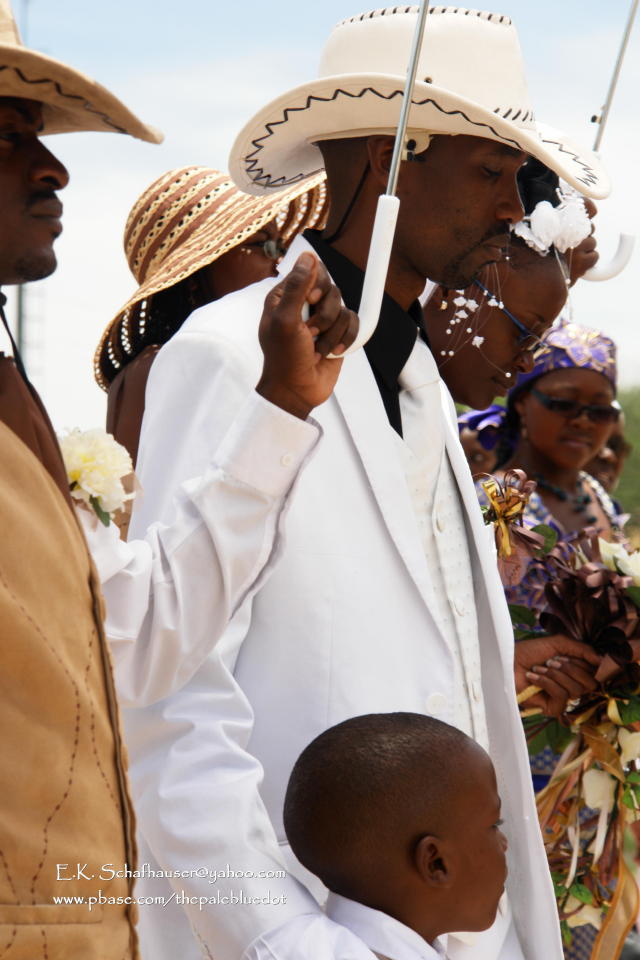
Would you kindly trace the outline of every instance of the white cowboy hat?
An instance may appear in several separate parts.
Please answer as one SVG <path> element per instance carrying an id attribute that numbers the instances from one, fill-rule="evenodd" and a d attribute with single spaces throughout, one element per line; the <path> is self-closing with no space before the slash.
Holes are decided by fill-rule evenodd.
<path id="1" fill-rule="evenodd" d="M 343 20 L 332 30 L 321 58 L 318 78 L 282 95 L 260 111 L 240 132 L 232 149 L 229 164 L 231 174 L 240 189 L 258 195 L 288 186 L 324 167 L 317 141 L 396 132 L 418 7 L 399 6 L 376 10 Z M 577 147 L 561 135 L 546 135 L 538 130 L 528 96 L 522 56 L 515 28 L 508 16 L 456 7 L 437 6 L 430 9 L 410 110 L 408 136 L 417 140 L 418 151 L 428 145 L 424 133 L 465 134 L 498 141 L 533 155 L 585 195 L 598 199 L 608 195 L 610 188 L 608 177 L 595 153 Z"/>
<path id="2" fill-rule="evenodd" d="M 135 116 L 111 93 L 92 79 L 56 60 L 22 45 L 9 0 L 0 0 L 0 96 L 33 100 L 42 104 L 43 134 L 82 131 L 103 131 L 125 133 L 142 140 L 157 143 L 162 141 L 163 135 L 153 128 L 144 124 Z"/>

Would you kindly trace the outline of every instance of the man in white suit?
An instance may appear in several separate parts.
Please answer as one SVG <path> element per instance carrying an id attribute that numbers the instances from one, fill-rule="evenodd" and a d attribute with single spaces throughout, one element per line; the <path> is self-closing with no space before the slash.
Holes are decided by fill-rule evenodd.
<path id="1" fill-rule="evenodd" d="M 497 572 L 491 531 L 484 527 L 455 424 L 453 405 L 425 341 L 419 337 L 416 300 L 428 277 L 454 287 L 464 286 L 483 264 L 499 259 L 511 223 L 523 216 L 514 176 L 529 152 L 584 191 L 598 197 L 608 190 L 598 159 L 553 136 L 543 140 L 532 119 L 514 28 L 507 17 L 438 6 L 430 15 L 409 122 L 409 141 L 399 180 L 400 216 L 379 326 L 366 349 L 346 359 L 334 397 L 316 412 L 325 437 L 289 508 L 286 545 L 274 574 L 236 616 L 212 655 L 194 677 L 171 697 L 126 715 L 141 839 L 141 859 L 153 866 L 139 892 L 171 898 L 179 902 L 141 910 L 143 956 L 157 958 L 209 956 L 221 960 L 348 960 L 363 953 L 363 942 L 322 911 L 323 889 L 290 855 L 282 826 L 282 801 L 289 773 L 302 748 L 324 729 L 352 715 L 400 710 L 432 714 L 463 729 L 490 751 L 497 773 L 509 843 L 508 893 L 494 927 L 485 934 L 449 937 L 448 954 L 477 960 L 560 960 L 562 953 L 551 886 L 536 818 L 525 744 L 515 697 L 513 635 Z M 395 7 L 346 20 L 331 33 L 317 79 L 281 97 L 245 126 L 232 152 L 231 170 L 239 185 L 252 192 L 275 189 L 326 163 L 332 199 L 331 221 L 322 236 L 310 232 L 294 243 L 279 268 L 284 272 L 302 250 L 313 248 L 326 265 L 349 307 L 357 306 L 376 200 L 385 186 L 416 8 Z M 169 513 L 173 489 L 195 472 L 255 382 L 260 367 L 255 328 L 269 279 L 196 312 L 157 358 L 149 380 L 138 465 L 146 496 L 133 514 L 133 536 Z M 582 647 L 559 638 L 519 645 L 516 682 L 520 688 L 536 678 L 545 710 L 556 713 L 592 682 Z M 411 946 L 391 960 L 419 960 Z M 364 947 L 380 952 L 373 932 Z M 575 658 L 561 664 L 553 657 L 560 653 Z"/>

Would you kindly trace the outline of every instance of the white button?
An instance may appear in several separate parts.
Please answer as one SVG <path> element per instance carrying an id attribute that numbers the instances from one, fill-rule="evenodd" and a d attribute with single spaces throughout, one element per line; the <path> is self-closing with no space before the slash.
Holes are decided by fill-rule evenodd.
<path id="1" fill-rule="evenodd" d="M 294 460 L 293 454 L 289 453 L 285 453 L 281 458 L 281 465 L 285 467 L 291 466 Z"/>
<path id="2" fill-rule="evenodd" d="M 459 617 L 464 617 L 466 614 L 466 610 L 464 606 L 460 601 L 454 600 L 453 603 L 454 608 Z"/>
<path id="3" fill-rule="evenodd" d="M 435 715 L 442 714 L 447 710 L 448 704 L 447 698 L 444 694 L 436 692 L 429 695 L 426 702 L 427 713 Z"/>
<path id="4" fill-rule="evenodd" d="M 480 702 L 482 698 L 482 694 L 481 687 L 478 681 L 473 681 L 471 685 L 471 690 L 473 699 L 477 702 Z"/>

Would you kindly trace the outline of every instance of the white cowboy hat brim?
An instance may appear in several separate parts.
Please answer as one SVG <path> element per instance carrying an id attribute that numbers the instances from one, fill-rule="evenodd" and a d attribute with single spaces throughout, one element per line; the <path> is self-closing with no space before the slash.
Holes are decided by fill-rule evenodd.
<path id="1" fill-rule="evenodd" d="M 123 133 L 148 142 L 159 143 L 163 138 L 162 133 L 139 120 L 120 100 L 91 78 L 52 58 L 16 43 L 0 43 L 0 96 L 34 100 L 43 104 L 43 134 L 88 131 L 102 131 Z"/>
<path id="2" fill-rule="evenodd" d="M 304 84 L 284 94 L 259 111 L 240 132 L 232 148 L 229 163 L 230 172 L 239 188 L 256 195 L 284 188 L 322 169 L 323 163 L 320 151 L 314 144 L 321 140 L 383 134 L 395 135 L 406 77 L 371 73 L 329 76 Z M 584 195 L 596 199 L 606 197 L 610 191 L 609 179 L 598 157 L 592 152 L 578 147 L 562 134 L 540 134 L 532 114 L 520 115 L 507 110 L 501 115 L 455 93 L 432 84 L 417 82 L 414 87 L 408 129 L 450 135 L 463 134 L 494 140 L 536 157 Z M 355 111 L 354 100 L 359 101 Z"/>

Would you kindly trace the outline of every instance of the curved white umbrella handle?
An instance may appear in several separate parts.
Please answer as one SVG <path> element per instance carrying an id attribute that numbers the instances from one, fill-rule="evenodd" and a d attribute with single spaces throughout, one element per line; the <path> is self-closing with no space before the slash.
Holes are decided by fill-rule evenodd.
<path id="1" fill-rule="evenodd" d="M 351 354 L 366 344 L 373 334 L 379 321 L 399 208 L 399 197 L 383 193 L 379 198 L 374 223 L 359 310 L 359 329 L 355 340 L 347 350 L 340 356 L 329 354 L 332 359 Z"/>
<path id="2" fill-rule="evenodd" d="M 590 281 L 605 281 L 613 278 L 617 276 L 623 271 L 630 261 L 635 245 L 635 236 L 627 234 L 621 234 L 620 236 L 617 250 L 613 258 L 607 263 L 598 263 L 583 275 L 583 279 Z"/>

